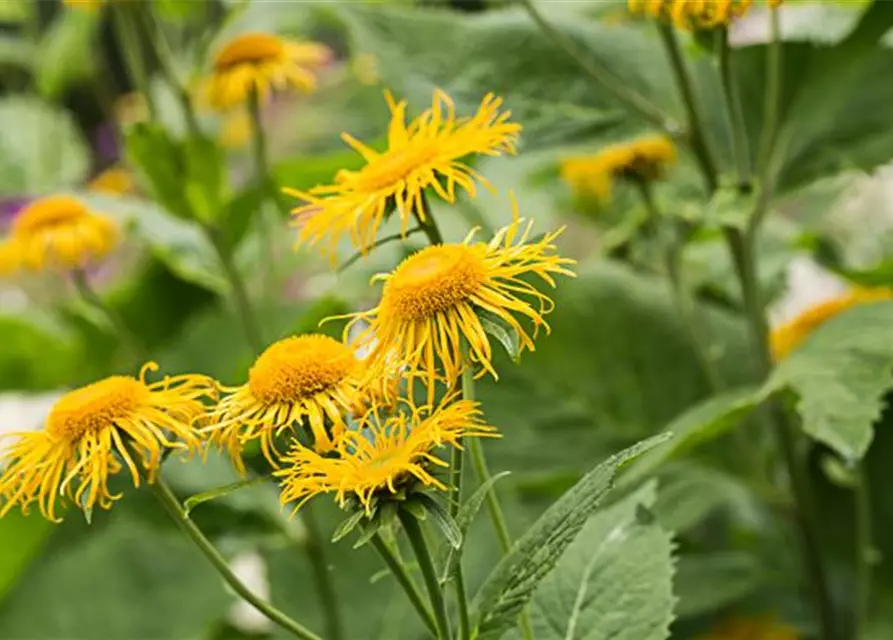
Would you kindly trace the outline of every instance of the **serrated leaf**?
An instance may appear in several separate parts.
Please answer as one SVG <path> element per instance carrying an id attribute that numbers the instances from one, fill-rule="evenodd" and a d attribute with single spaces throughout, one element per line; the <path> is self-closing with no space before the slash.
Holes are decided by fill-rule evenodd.
<path id="1" fill-rule="evenodd" d="M 656 483 L 652 481 L 617 503 L 591 517 L 575 541 L 569 546 L 552 572 L 542 581 L 531 602 L 530 615 L 536 640 L 663 640 L 668 637 L 674 602 L 673 589 L 674 562 L 672 556 L 673 546 L 670 533 L 662 529 L 650 511 L 656 500 Z"/>
<path id="2" fill-rule="evenodd" d="M 796 408 L 801 418 L 802 427 L 807 434 L 830 447 L 848 461 L 862 459 L 873 438 L 872 427 L 884 407 L 884 396 L 893 384 L 893 302 L 879 302 L 861 306 L 842 313 L 821 326 L 797 349 L 780 362 L 763 389 L 763 393 L 773 393 L 788 388 L 798 396 Z"/>
<path id="3" fill-rule="evenodd" d="M 463 536 L 456 522 L 439 501 L 426 494 L 417 495 L 418 502 L 423 505 L 432 521 L 440 530 L 444 535 L 451 546 L 455 549 L 459 549 L 463 541 Z"/>
<path id="4" fill-rule="evenodd" d="M 477 593 L 472 604 L 472 618 L 477 637 L 482 640 L 498 638 L 514 624 L 514 620 L 531 598 L 538 585 L 557 563 L 565 549 L 570 545 L 611 488 L 618 469 L 625 463 L 666 440 L 667 436 L 658 436 L 641 442 L 607 459 L 588 473 L 547 510 L 517 542 L 491 573 Z"/>
<path id="5" fill-rule="evenodd" d="M 497 340 L 503 347 L 513 362 L 518 363 L 520 360 L 520 340 L 516 331 L 504 321 L 496 315 L 483 310 L 478 310 L 477 315 L 485 332 Z"/>
<path id="6" fill-rule="evenodd" d="M 222 486 L 188 497 L 184 502 L 184 510 L 187 517 L 194 508 L 203 503 L 224 497 L 243 488 L 249 487 L 268 482 L 270 479 L 266 477 L 256 477 L 235 482 Z"/>

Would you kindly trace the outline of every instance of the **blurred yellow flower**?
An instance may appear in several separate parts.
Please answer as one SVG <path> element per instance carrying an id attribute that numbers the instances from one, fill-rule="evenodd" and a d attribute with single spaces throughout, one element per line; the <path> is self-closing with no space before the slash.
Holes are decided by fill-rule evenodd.
<path id="1" fill-rule="evenodd" d="M 555 287 L 554 274 L 574 276 L 567 268 L 575 261 L 557 256 L 553 242 L 564 228 L 529 242 L 532 221 L 524 225 L 515 212 L 515 220 L 496 234 L 489 244 L 481 242 L 473 243 L 474 229 L 462 243 L 431 246 L 407 258 L 390 274 L 381 274 L 372 279 L 385 282 L 379 306 L 367 311 L 354 314 L 345 332 L 355 323 L 369 323 L 356 338 L 358 344 L 370 349 L 370 369 L 375 372 L 398 364 L 406 367 L 408 375 L 420 375 L 426 382 L 431 403 L 437 380 L 450 385 L 458 378 L 463 366 L 461 354 L 462 342 L 468 342 L 470 360 L 482 367 L 478 375 L 488 372 L 497 377 L 491 363 L 491 345 L 477 312 L 486 312 L 502 320 L 518 334 L 521 349 L 534 350 L 534 340 L 540 327 L 550 330 L 543 318 L 553 307 L 552 300 L 527 281 L 527 276 L 535 275 L 551 287 Z M 533 325 L 532 337 L 518 320 L 519 316 L 527 318 Z"/>
<path id="2" fill-rule="evenodd" d="M 333 440 L 345 426 L 343 416 L 353 411 L 364 399 L 363 379 L 364 367 L 350 347 L 325 335 L 312 334 L 286 338 L 271 345 L 259 356 L 250 370 L 247 384 L 232 388 L 220 387 L 229 394 L 206 417 L 202 432 L 209 435 L 209 440 L 220 449 L 226 449 L 240 472 L 245 473 L 241 454 L 246 442 L 259 439 L 264 456 L 273 466 L 277 466 L 278 451 L 275 446 L 275 438 L 284 431 L 307 424 L 314 440 L 314 448 L 322 452 L 333 449 Z"/>
<path id="3" fill-rule="evenodd" d="M 239 35 L 227 43 L 216 55 L 213 71 L 206 83 L 207 98 L 212 107 L 222 110 L 245 104 L 252 90 L 256 90 L 261 102 L 267 101 L 275 90 L 297 89 L 307 92 L 314 90 L 317 82 L 315 71 L 330 59 L 332 53 L 326 46 L 313 42 L 299 42 L 284 40 L 273 34 L 255 32 Z"/>
<path id="4" fill-rule="evenodd" d="M 344 432 L 337 441 L 334 455 L 322 455 L 297 443 L 283 459 L 284 466 L 275 472 L 282 484 L 281 500 L 284 505 L 295 503 L 294 512 L 315 496 L 334 492 L 337 503 L 343 507 L 348 498 L 354 498 L 370 513 L 373 499 L 378 493 L 396 493 L 408 483 L 414 481 L 443 490 L 447 487 L 433 475 L 436 467 L 445 467 L 449 464 L 436 455 L 436 449 L 448 446 L 461 448 L 460 440 L 464 437 L 498 437 L 495 428 L 484 423 L 477 403 L 466 400 L 454 401 L 454 394 L 444 399 L 438 408 L 409 406 L 408 412 L 399 412 L 383 419 L 375 411 L 368 413 L 356 427 Z"/>
<path id="5" fill-rule="evenodd" d="M 92 192 L 110 195 L 126 195 L 134 192 L 135 186 L 132 175 L 129 170 L 122 167 L 112 167 L 103 171 L 91 180 L 87 185 L 87 189 Z"/>
<path id="6" fill-rule="evenodd" d="M 37 502 L 41 513 L 48 519 L 57 521 L 56 506 L 58 497 L 62 496 L 86 511 L 98 506 L 107 510 L 120 495 L 109 492 L 108 479 L 126 466 L 135 487 L 140 485 L 140 466 L 151 483 L 159 466 L 163 449 L 168 448 L 191 453 L 200 450 L 200 441 L 191 425 L 204 409 L 203 399 L 216 394 L 213 381 L 202 375 L 183 375 L 168 377 L 159 382 L 146 383 L 146 372 L 157 369 L 156 363 L 146 363 L 137 378 L 128 376 L 112 376 L 67 393 L 55 403 L 41 431 L 8 434 L 17 439 L 0 454 L 0 496 L 4 497 L 0 517 L 18 504 L 26 514 L 31 503 Z"/>
<path id="7" fill-rule="evenodd" d="M 148 102 L 143 94 L 133 92 L 121 96 L 116 100 L 113 106 L 113 112 L 118 123 L 125 128 L 135 124 L 148 121 L 150 117 Z"/>
<path id="8" fill-rule="evenodd" d="M 499 112 L 502 100 L 490 94 L 484 98 L 477 113 L 471 117 L 457 118 L 453 101 L 444 91 L 436 90 L 432 107 L 406 125 L 406 101 L 395 102 L 390 94 L 385 93 L 391 112 L 387 149 L 379 153 L 344 132 L 341 138 L 363 156 L 366 163 L 359 171 L 340 171 L 335 179 L 335 184 L 316 187 L 307 192 L 286 188 L 285 192 L 306 202 L 293 210 L 293 214 L 303 220 L 298 232 L 298 243 L 315 244 L 326 239 L 325 252 L 334 257 L 341 238 L 347 233 L 358 250 L 365 252 L 373 245 L 378 229 L 393 205 L 405 234 L 414 215 L 424 219 L 427 214 L 423 204 L 424 191 L 429 187 L 447 202 L 454 203 L 457 185 L 473 197 L 476 192 L 476 181 L 489 186 L 483 177 L 461 160 L 466 157 L 477 154 L 494 156 L 513 152 L 522 126 L 509 122 L 510 112 Z"/>
<path id="9" fill-rule="evenodd" d="M 374 55 L 369 53 L 361 53 L 355 56 L 351 64 L 351 69 L 354 75 L 361 84 L 368 85 L 374 85 L 379 83 L 380 79 L 380 74 L 378 58 Z"/>
<path id="10" fill-rule="evenodd" d="M 784 359 L 818 328 L 826 322 L 841 313 L 855 306 L 893 299 L 893 290 L 885 288 L 856 288 L 842 295 L 813 306 L 786 323 L 772 330 L 770 337 L 770 348 L 774 360 L 778 361 Z"/>
<path id="11" fill-rule="evenodd" d="M 676 159 L 675 147 L 670 139 L 664 136 L 656 135 L 641 138 L 625 143 L 607 146 L 595 154 L 568 158 L 562 161 L 560 171 L 562 178 L 580 195 L 590 195 L 604 201 L 611 199 L 614 178 L 624 177 L 650 181 L 664 178 L 668 166 L 672 165 Z"/>
<path id="12" fill-rule="evenodd" d="M 753 618 L 735 617 L 722 622 L 705 635 L 700 637 L 699 640 L 799 640 L 801 636 L 795 629 L 777 621 L 770 617 L 759 617 Z"/>
<path id="13" fill-rule="evenodd" d="M 707 29 L 728 26 L 736 19 L 745 15 L 753 5 L 753 0 L 628 0 L 629 10 L 634 13 L 641 13 L 654 18 L 666 19 L 670 21 L 677 27 L 683 29 Z M 767 0 L 766 4 L 772 8 L 778 7 L 784 0 Z"/>
<path id="14" fill-rule="evenodd" d="M 247 146 L 251 140 L 253 135 L 253 127 L 249 113 L 244 108 L 233 112 L 226 117 L 219 131 L 218 136 L 219 143 L 226 149 L 235 150 L 241 149 Z"/>
<path id="15" fill-rule="evenodd" d="M 119 242 L 119 229 L 113 221 L 88 210 L 83 203 L 69 196 L 59 195 L 42 198 L 33 202 L 18 214 L 14 220 L 9 234 L 0 244 L 0 255 L 6 256 L 0 262 L 6 273 L 23 269 L 37 271 L 48 269 L 71 269 L 83 267 L 91 261 L 105 257 Z"/>

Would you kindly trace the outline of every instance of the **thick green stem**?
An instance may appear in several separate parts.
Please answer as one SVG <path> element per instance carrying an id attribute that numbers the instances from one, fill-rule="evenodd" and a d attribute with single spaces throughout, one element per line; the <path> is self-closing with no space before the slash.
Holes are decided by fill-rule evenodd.
<path id="1" fill-rule="evenodd" d="M 412 514 L 401 509 L 397 513 L 418 562 L 429 596 L 433 610 L 437 629 L 437 636 L 439 640 L 450 640 L 451 634 L 444 596 L 438 579 L 436 570 L 422 530 L 416 519 Z"/>
<path id="2" fill-rule="evenodd" d="M 463 499 L 464 457 L 464 449 L 457 447 L 453 447 L 451 455 L 451 464 L 449 513 L 453 519 L 457 518 Z M 471 636 L 471 627 L 468 606 L 468 600 L 461 557 L 455 562 L 453 578 L 459 616 L 459 636 L 461 640 L 468 640 Z M 474 403 L 475 398 L 474 390 L 473 371 L 468 356 L 468 345 L 463 343 L 463 351 L 462 356 L 464 363 L 461 385 L 463 398 Z"/>
<path id="3" fill-rule="evenodd" d="M 438 245 L 443 244 L 443 237 L 433 216 L 431 210 L 427 197 L 423 193 L 422 200 L 423 212 L 413 211 L 419 226 L 426 235 L 431 245 Z"/>
<path id="4" fill-rule="evenodd" d="M 674 132 L 677 127 L 662 110 L 640 94 L 627 87 L 622 79 L 617 77 L 610 71 L 600 66 L 597 61 L 579 48 L 575 42 L 549 23 L 537 9 L 533 0 L 518 0 L 543 33 L 569 56 L 574 59 L 584 72 L 598 85 L 631 110 L 637 113 L 654 124 L 670 132 Z"/>
<path id="5" fill-rule="evenodd" d="M 778 130 L 782 73 L 782 50 L 779 11 L 774 8 L 771 12 L 771 39 L 768 49 L 767 65 L 765 77 L 763 132 L 762 131 L 758 158 L 762 167 L 769 167 Z"/>
<path id="6" fill-rule="evenodd" d="M 322 640 L 320 637 L 269 603 L 260 598 L 247 587 L 232 570 L 219 552 L 190 518 L 186 516 L 179 501 L 164 481 L 159 478 L 151 486 L 154 493 L 170 516 L 182 531 L 188 536 L 214 567 L 226 583 L 242 598 L 270 620 L 295 636 L 307 640 Z"/>
<path id="7" fill-rule="evenodd" d="M 396 556 L 388 544 L 376 533 L 371 540 L 372 545 L 397 580 L 421 619 L 432 634 L 436 636 L 438 632 L 435 619 L 429 608 L 425 603 L 417 586 L 401 561 Z"/>
<path id="8" fill-rule="evenodd" d="M 870 611 L 871 599 L 872 568 L 874 552 L 872 525 L 871 496 L 867 475 L 861 464 L 856 469 L 857 483 L 855 487 L 855 515 L 856 547 L 855 552 L 856 584 L 854 624 L 853 640 L 863 640 L 866 636 L 866 630 Z"/>
<path id="9" fill-rule="evenodd" d="M 705 135 L 700 111 L 695 94 L 694 83 L 687 67 L 677 38 L 672 26 L 658 22 L 659 32 L 670 60 L 687 115 L 689 135 L 692 149 L 710 193 L 714 192 L 718 186 L 718 169 Z"/>
<path id="10" fill-rule="evenodd" d="M 141 364 L 151 360 L 149 352 L 138 338 L 132 333 L 126 323 L 116 311 L 105 303 L 101 297 L 92 287 L 85 272 L 79 268 L 72 271 L 72 279 L 78 293 L 84 301 L 104 315 L 125 347 L 135 359 L 139 360 Z"/>
<path id="11" fill-rule="evenodd" d="M 739 190 L 746 193 L 752 189 L 752 177 L 749 144 L 739 91 L 733 75 L 731 50 L 728 29 L 724 28 L 716 32 L 719 39 L 719 61 L 721 82 L 725 96 L 725 101 L 731 133 L 732 144 L 737 168 Z"/>
<path id="12" fill-rule="evenodd" d="M 341 640 L 345 637 L 342 625 L 337 593 L 327 559 L 326 540 L 319 526 L 311 504 L 305 504 L 300 511 L 300 517 L 307 533 L 307 543 L 304 550 L 310 563 L 318 596 L 322 609 L 327 638 L 331 640 Z"/>
<path id="13" fill-rule="evenodd" d="M 152 121 L 158 119 L 158 111 L 150 85 L 146 64 L 138 32 L 128 13 L 128 8 L 120 5 L 111 8 L 113 24 L 115 29 L 118 43 L 123 52 L 129 76 L 133 84 L 134 89 L 144 97 Z"/>

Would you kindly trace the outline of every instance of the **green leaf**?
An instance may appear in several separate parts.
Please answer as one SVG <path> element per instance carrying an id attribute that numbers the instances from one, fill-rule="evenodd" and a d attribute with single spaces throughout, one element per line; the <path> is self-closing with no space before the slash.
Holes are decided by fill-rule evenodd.
<path id="1" fill-rule="evenodd" d="M 37 60 L 35 68 L 35 77 L 39 92 L 49 99 L 58 99 L 72 85 L 93 75 L 96 71 L 96 61 L 99 54 L 96 46 L 98 41 L 100 12 L 90 11 L 64 11 L 59 13 L 47 31 L 42 35 L 37 51 Z"/>
<path id="2" fill-rule="evenodd" d="M 538 585 L 554 567 L 567 547 L 572 543 L 612 486 L 617 470 L 624 464 L 666 440 L 664 435 L 641 442 L 609 458 L 594 468 L 549 508 L 517 542 L 491 573 L 477 593 L 472 604 L 472 619 L 479 638 L 483 640 L 499 637 L 514 624 L 514 620 L 529 601 Z"/>
<path id="3" fill-rule="evenodd" d="M 713 440 L 737 426 L 762 400 L 759 387 L 749 386 L 727 391 L 706 400 L 685 411 L 668 425 L 664 432 L 675 436 L 665 444 L 646 453 L 629 466 L 628 470 L 621 475 L 619 482 L 620 486 L 630 486 L 651 475 L 670 459 L 677 457 L 706 442 Z"/>
<path id="4" fill-rule="evenodd" d="M 331 542 L 337 542 L 343 538 L 356 528 L 357 525 L 362 521 L 366 514 L 362 509 L 358 509 L 339 524 L 333 533 L 331 538 Z"/>
<path id="5" fill-rule="evenodd" d="M 12 124 L 0 128 L 0 196 L 38 195 L 57 191 L 80 184 L 86 177 L 89 167 L 88 149 L 74 122 L 67 113 L 33 97 L 16 96 L 0 99 L 0 122 Z"/>
<path id="6" fill-rule="evenodd" d="M 893 385 L 893 302 L 880 302 L 865 305 L 846 311 L 818 328 L 801 346 L 779 363 L 762 391 L 767 394 L 789 389 L 798 395 L 797 410 L 802 420 L 802 427 L 807 434 L 830 447 L 848 461 L 862 459 L 873 439 L 872 428 L 884 407 L 884 395 Z"/>
<path id="7" fill-rule="evenodd" d="M 456 522 L 439 501 L 426 494 L 421 494 L 416 497 L 427 511 L 432 521 L 444 535 L 448 542 L 454 549 L 458 549 L 462 546 L 463 540 L 463 536 Z"/>
<path id="8" fill-rule="evenodd" d="M 185 514 L 188 516 L 193 509 L 200 504 L 226 496 L 241 489 L 252 486 L 269 482 L 271 478 L 265 477 L 256 477 L 235 482 L 222 486 L 188 497 L 183 503 Z"/>
<path id="9" fill-rule="evenodd" d="M 0 600 L 3 599 L 44 546 L 54 525 L 37 513 L 30 513 L 27 517 L 17 510 L 13 510 L 0 519 L 0 556 Z"/>
<path id="10" fill-rule="evenodd" d="M 128 157 L 143 179 L 144 187 L 168 212 L 180 218 L 193 219 L 193 212 L 184 187 L 186 183 L 186 172 L 179 144 L 171 138 L 163 126 L 158 123 L 137 123 L 127 132 L 125 141 Z"/>
<path id="11" fill-rule="evenodd" d="M 181 145 L 185 174 L 179 178 L 186 183 L 186 195 L 196 218 L 201 221 L 210 222 L 220 217 L 223 211 L 228 194 L 227 177 L 225 169 L 223 151 L 212 141 L 203 137 L 193 137 L 184 141 Z"/>
<path id="12" fill-rule="evenodd" d="M 54 389 L 70 383 L 82 366 L 84 355 L 78 336 L 44 316 L 38 309 L 29 308 L 19 315 L 0 315 L 0 333 L 3 337 L 3 346 L 0 350 L 0 389 L 33 390 Z"/>
<path id="13" fill-rule="evenodd" d="M 714 612 L 732 604 L 755 592 L 765 584 L 765 572 L 757 558 L 744 552 L 719 552 L 710 554 L 680 556 L 675 584 L 679 602 L 675 612 L 681 618 L 695 617 Z"/>
<path id="14" fill-rule="evenodd" d="M 653 517 L 647 517 L 647 509 L 655 504 L 656 484 L 652 482 L 622 500 L 591 517 L 575 540 L 567 549 L 554 569 L 542 581 L 531 602 L 530 615 L 536 640 L 663 640 L 669 637 L 669 626 L 673 618 L 673 546 L 670 533 L 664 530 Z"/>
<path id="15" fill-rule="evenodd" d="M 478 310 L 477 313 L 485 332 L 497 340 L 504 348 L 512 361 L 516 363 L 520 362 L 520 340 L 516 331 L 503 320 L 494 314 L 483 310 Z"/>

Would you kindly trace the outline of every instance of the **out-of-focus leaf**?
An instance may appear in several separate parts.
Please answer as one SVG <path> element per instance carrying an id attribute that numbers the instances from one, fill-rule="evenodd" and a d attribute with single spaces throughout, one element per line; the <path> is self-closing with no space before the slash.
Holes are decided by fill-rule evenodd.
<path id="1" fill-rule="evenodd" d="M 199 638 L 210 624 L 223 616 L 233 600 L 225 591 L 217 574 L 186 538 L 179 534 L 162 535 L 128 519 L 132 514 L 112 512 L 112 521 L 101 528 L 94 522 L 88 535 L 79 536 L 75 541 L 50 548 L 31 567 L 0 605 L 0 636 L 8 638 L 58 638 L 75 636 L 81 640 L 106 640 L 110 638 Z M 71 514 L 52 542 L 60 542 L 86 527 L 75 514 Z"/>
<path id="2" fill-rule="evenodd" d="M 719 552 L 710 554 L 680 556 L 675 584 L 675 589 L 679 599 L 676 612 L 680 618 L 692 617 L 714 612 L 739 600 L 759 589 L 766 579 L 765 571 L 756 557 L 742 552 Z"/>
<path id="3" fill-rule="evenodd" d="M 0 129 L 0 196 L 37 195 L 56 191 L 81 184 L 89 169 L 88 150 L 80 133 L 68 114 L 38 99 L 31 97 L 14 96 L 0 99 L 0 122 L 5 123 Z"/>
<path id="4" fill-rule="evenodd" d="M 669 625 L 673 618 L 673 565 L 671 536 L 647 510 L 655 504 L 655 483 L 650 483 L 624 499 L 591 517 L 575 540 L 567 549 L 552 572 L 542 581 L 531 602 L 530 615 L 535 638 L 545 640 L 662 640 L 669 637 Z"/>
<path id="5" fill-rule="evenodd" d="M 873 438 L 873 425 L 880 416 L 885 394 L 893 385 L 893 302 L 878 302 L 851 309 L 821 326 L 797 349 L 781 361 L 764 387 L 764 393 L 772 393 L 788 388 L 798 395 L 797 410 L 802 419 L 802 426 L 807 434 L 832 448 L 847 460 L 858 460 L 864 456 Z"/>
<path id="6" fill-rule="evenodd" d="M 44 545 L 53 526 L 51 522 L 45 519 L 38 513 L 32 513 L 27 516 L 23 515 L 17 510 L 13 510 L 0 519 L 0 556 L 0 601 L 4 598 L 9 590 L 13 587 L 22 573 L 34 559 Z"/>
<path id="7" fill-rule="evenodd" d="M 472 604 L 472 618 L 477 637 L 482 640 L 499 638 L 513 625 L 516 617 L 530 600 L 538 586 L 554 567 L 568 546 L 572 543 L 612 486 L 615 475 L 622 465 L 665 440 L 665 437 L 656 437 L 639 443 L 609 458 L 594 468 L 547 510 L 514 545 L 508 554 L 503 558 L 478 591 Z"/>
<path id="8" fill-rule="evenodd" d="M 68 384 L 78 369 L 84 355 L 77 335 L 56 324 L 41 319 L 39 313 L 31 309 L 27 315 L 0 315 L 0 334 L 3 343 L 0 349 L 0 388 L 6 389 L 29 390 L 51 389 Z"/>
<path id="9" fill-rule="evenodd" d="M 653 511 L 664 528 L 682 534 L 695 527 L 720 508 L 729 507 L 747 508 L 752 504 L 753 496 L 744 484 L 733 475 L 689 462 L 676 464 L 661 473 L 659 478 L 660 490 Z"/>
<path id="10" fill-rule="evenodd" d="M 14 35 L 0 34 L 0 68 L 18 68 L 29 69 L 33 66 L 36 55 L 36 48 L 34 44 L 22 37 Z"/>
<path id="11" fill-rule="evenodd" d="M 73 84 L 90 76 L 96 72 L 96 61 L 99 54 L 97 47 L 100 12 L 90 11 L 64 11 L 59 13 L 47 31 L 43 34 L 37 50 L 37 57 L 35 76 L 40 93 L 50 99 L 56 99 Z"/>

